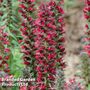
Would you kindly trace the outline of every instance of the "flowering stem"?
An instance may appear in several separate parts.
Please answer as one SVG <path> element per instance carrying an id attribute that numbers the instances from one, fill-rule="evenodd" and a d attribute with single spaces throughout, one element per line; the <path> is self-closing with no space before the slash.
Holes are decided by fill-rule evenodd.
<path id="1" fill-rule="evenodd" d="M 40 90 L 46 89 L 47 90 L 54 88 L 55 88 L 56 71 L 58 69 L 60 69 L 63 73 L 63 71 L 65 67 L 65 62 L 63 61 L 63 57 L 65 53 L 64 43 L 65 39 L 63 35 L 65 31 L 64 30 L 63 28 L 64 24 L 62 14 L 63 16 L 64 12 L 63 9 L 58 5 L 62 2 L 60 2 L 51 1 L 41 5 L 39 9 L 38 15 L 38 19 L 36 19 L 35 24 L 36 29 L 34 30 L 33 31 L 34 35 L 36 35 L 35 42 L 35 47 L 36 49 L 35 54 L 36 52 L 35 57 L 37 61 L 37 69 L 36 67 L 37 73 L 37 83 L 39 83 L 38 87 L 39 87 Z M 61 76 L 61 77 L 62 78 L 64 75 Z M 62 86 L 59 87 L 62 87 L 63 90 L 63 86 Z M 64 80 L 63 78 L 62 80 Z"/>
<path id="2" fill-rule="evenodd" d="M 85 7 L 83 11 L 84 12 L 84 16 L 87 21 L 87 22 L 86 26 L 85 26 L 87 30 L 85 32 L 85 36 L 84 41 L 85 43 L 83 47 L 82 60 L 82 67 L 83 71 L 82 69 L 82 75 L 85 81 L 86 85 L 86 88 L 90 83 L 90 60 L 89 62 L 90 54 L 90 25 L 89 27 L 90 19 L 90 0 L 85 0 Z"/>
<path id="3" fill-rule="evenodd" d="M 34 17 L 33 19 L 35 9 L 34 6 L 34 0 L 21 0 L 20 2 L 19 9 L 20 7 L 19 12 L 21 13 L 22 19 L 21 17 L 22 21 L 21 20 L 22 24 L 22 28 L 20 30 L 23 38 L 22 42 L 21 51 L 23 53 L 23 57 L 24 63 L 26 67 L 26 69 L 30 70 L 29 71 L 29 75 L 26 77 L 24 78 L 31 78 L 31 79 L 36 77 L 35 64 L 36 66 L 35 62 L 34 51 L 35 53 L 34 43 L 34 39 L 33 30 L 34 26 L 33 25 L 34 21 Z M 30 90 L 31 88 L 32 85 L 33 87 L 32 83 L 29 82 Z"/>

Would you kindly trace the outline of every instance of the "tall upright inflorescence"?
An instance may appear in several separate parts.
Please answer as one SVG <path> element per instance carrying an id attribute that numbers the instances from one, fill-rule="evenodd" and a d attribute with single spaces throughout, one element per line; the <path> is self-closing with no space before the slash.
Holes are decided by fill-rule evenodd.
<path id="1" fill-rule="evenodd" d="M 33 14 L 35 10 L 34 7 L 34 0 L 19 0 L 20 2 L 19 9 L 20 7 L 19 12 L 20 12 L 22 17 L 21 19 L 22 25 L 21 23 L 22 26 L 20 30 L 21 32 L 21 34 L 23 38 L 22 42 L 21 51 L 23 53 L 23 57 L 24 63 L 26 67 L 26 69 L 29 69 L 26 71 L 30 71 L 28 72 L 29 74 L 30 75 L 26 74 L 29 76 L 24 75 L 27 76 L 24 78 L 35 78 L 36 76 L 35 65 L 35 61 L 34 52 L 35 52 L 34 48 L 35 50 L 34 46 L 34 42 L 33 27 L 34 29 L 33 25 L 34 19 L 33 18 Z"/>
<path id="2" fill-rule="evenodd" d="M 64 35 L 63 35 L 65 31 L 64 32 L 63 26 L 64 28 L 63 16 L 64 12 L 61 6 L 60 7 L 61 3 L 62 2 L 57 2 L 52 0 L 44 4 L 42 4 L 40 5 L 38 13 L 38 17 L 35 22 L 34 25 L 35 23 L 35 30 L 34 28 L 33 33 L 35 36 L 34 41 L 35 39 L 35 49 L 36 47 L 35 55 L 37 66 L 36 68 L 37 72 L 37 85 L 38 83 L 37 88 L 40 90 L 47 90 L 56 89 L 55 86 L 56 77 L 56 73 L 60 70 L 61 71 L 60 73 L 62 74 L 61 77 L 58 77 L 61 79 L 60 84 L 61 85 L 59 90 L 63 90 L 63 85 L 64 77 L 63 79 L 64 75 L 63 73 L 65 66 L 65 62 L 63 61 L 63 57 L 65 53 L 64 43 L 65 41 Z"/>
<path id="3" fill-rule="evenodd" d="M 86 83 L 86 88 L 88 85 L 89 83 L 90 85 L 90 0 L 85 0 L 85 7 L 83 11 L 84 12 L 84 16 L 87 22 L 86 26 L 85 24 L 86 29 L 85 34 L 85 38 L 82 40 L 86 43 L 83 45 L 83 50 L 84 54 L 83 52 L 81 59 L 82 57 L 82 75 Z"/>
<path id="4" fill-rule="evenodd" d="M 10 69 L 8 63 L 10 53 L 10 49 L 8 47 L 9 43 L 10 45 L 8 38 L 8 33 L 4 32 L 4 29 L 2 28 L 0 28 L 0 71 L 2 71 L 3 73 L 3 70 L 6 74 L 10 74 Z"/>
<path id="5" fill-rule="evenodd" d="M 9 35 L 7 31 L 6 30 L 7 27 L 6 22 L 7 22 L 5 18 L 4 18 L 6 14 L 4 13 L 3 8 L 4 10 L 3 4 L 4 0 L 0 0 L 0 9 L 1 7 L 0 14 L 0 70 L 1 74 L 0 72 L 1 75 L 3 71 L 4 72 L 7 73 L 4 75 L 9 75 L 10 73 L 10 69 L 8 64 L 10 57 L 10 47 L 9 49 L 10 44 Z M 0 75 L 1 76 L 5 77 L 6 76 Z M 6 5 L 6 4 L 5 3 L 5 5 Z M 4 16 L 4 14 L 5 14 L 5 15 Z M 3 17 L 3 18 L 2 19 L 2 17 Z"/>

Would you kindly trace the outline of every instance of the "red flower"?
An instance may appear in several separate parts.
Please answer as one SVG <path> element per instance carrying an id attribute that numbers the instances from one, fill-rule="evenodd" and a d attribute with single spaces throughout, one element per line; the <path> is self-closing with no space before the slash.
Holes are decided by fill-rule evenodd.
<path id="1" fill-rule="evenodd" d="M 0 68 L 1 67 L 4 65 L 0 64 Z"/>
<path id="2" fill-rule="evenodd" d="M 9 54 L 10 50 L 9 48 L 5 48 L 4 50 L 7 54 L 8 52 Z"/>
<path id="3" fill-rule="evenodd" d="M 45 84 L 41 84 L 39 87 L 40 90 L 46 90 L 46 86 L 47 87 Z"/>
<path id="4" fill-rule="evenodd" d="M 49 79 L 54 81 L 55 79 L 55 77 L 51 75 L 48 76 Z"/>
<path id="5" fill-rule="evenodd" d="M 35 30 L 34 28 L 33 33 L 35 36 L 34 41 L 35 39 L 35 44 L 34 42 L 35 48 L 35 56 L 37 64 L 36 68 L 37 72 L 39 72 L 37 76 L 37 83 L 40 83 L 39 88 L 41 87 L 42 83 L 45 83 L 45 85 L 44 89 L 41 90 L 43 90 L 54 86 L 51 86 L 55 83 L 53 83 L 55 79 L 54 75 L 55 77 L 56 73 L 56 64 L 59 63 L 59 65 L 63 73 L 63 69 L 65 68 L 65 61 L 64 63 L 63 58 L 65 51 L 65 49 L 63 44 L 65 41 L 63 34 L 65 31 L 63 29 L 64 24 L 63 21 L 62 14 L 64 14 L 64 13 L 63 9 L 59 6 L 59 2 L 58 5 L 56 2 L 52 1 L 51 1 L 46 4 L 42 4 L 39 9 L 38 15 L 38 19 L 36 20 L 35 21 Z M 60 56 L 62 60 L 57 60 L 59 59 L 59 55 Z M 55 15 L 56 13 L 54 11 L 56 10 L 57 12 L 57 16 Z M 46 83 L 45 79 L 46 81 L 47 79 L 47 85 Z M 60 16 L 61 14 L 61 18 Z"/>
<path id="6" fill-rule="evenodd" d="M 2 60 L 2 56 L 0 56 L 0 60 Z"/>
<path id="7" fill-rule="evenodd" d="M 86 5 L 90 5 L 90 0 L 86 0 Z"/>
<path id="8" fill-rule="evenodd" d="M 11 43 L 7 40 L 5 40 L 4 39 L 3 44 L 8 45 Z"/>
<path id="9" fill-rule="evenodd" d="M 25 86 L 20 86 L 20 90 L 27 90 L 27 87 Z"/>
<path id="10" fill-rule="evenodd" d="M 6 56 L 5 59 L 8 60 L 9 58 L 9 56 Z"/>
<path id="11" fill-rule="evenodd" d="M 10 71 L 10 69 L 5 69 L 4 71 L 9 73 Z"/>
<path id="12" fill-rule="evenodd" d="M 19 44 L 22 43 L 22 40 L 19 40 L 18 42 Z"/>
<path id="13" fill-rule="evenodd" d="M 56 10 L 57 9 L 59 13 L 64 14 L 64 10 L 59 6 L 56 6 Z"/>
<path id="14" fill-rule="evenodd" d="M 26 6 L 24 4 L 20 4 L 19 7 L 25 9 L 26 9 Z"/>
<path id="15" fill-rule="evenodd" d="M 25 66 L 26 65 L 30 65 L 30 62 L 26 61 L 24 61 Z"/>
<path id="16" fill-rule="evenodd" d="M 3 33 L 3 37 L 7 37 L 9 35 L 7 33 Z"/>
<path id="17" fill-rule="evenodd" d="M 86 50 L 90 50 L 90 45 L 85 45 L 84 48 Z"/>
<path id="18" fill-rule="evenodd" d="M 6 61 L 2 61 L 2 64 L 6 64 L 7 62 Z"/>
<path id="19" fill-rule="evenodd" d="M 53 47 L 48 47 L 48 51 L 54 51 L 56 49 Z"/>
<path id="20" fill-rule="evenodd" d="M 31 3 L 35 2 L 35 0 L 28 0 L 28 2 L 32 2 Z"/>
<path id="21" fill-rule="evenodd" d="M 63 22 L 63 18 L 61 16 L 58 20 L 58 22 L 62 23 Z"/>
<path id="22" fill-rule="evenodd" d="M 89 29 L 89 27 L 86 23 L 85 27 L 88 29 Z"/>
<path id="23" fill-rule="evenodd" d="M 53 54 L 49 54 L 48 57 L 49 60 L 53 59 L 57 56 L 56 55 L 54 52 Z"/>
<path id="24" fill-rule="evenodd" d="M 33 8 L 29 7 L 31 8 L 28 8 L 28 11 L 33 11 Z"/>

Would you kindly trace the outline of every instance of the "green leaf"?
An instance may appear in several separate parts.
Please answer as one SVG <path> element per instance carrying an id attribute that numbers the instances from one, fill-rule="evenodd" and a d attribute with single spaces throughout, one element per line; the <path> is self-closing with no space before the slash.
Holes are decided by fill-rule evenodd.
<path id="1" fill-rule="evenodd" d="M 10 62 L 11 66 L 10 64 L 11 75 L 12 73 L 16 78 L 22 76 L 23 71 L 22 73 L 22 71 L 24 67 L 24 64 L 22 64 L 23 62 L 22 58 L 21 60 L 23 54 L 22 53 L 21 54 L 18 46 L 18 48 L 14 47 L 16 48 L 11 48 L 12 55 L 11 60 L 11 64 Z"/>
<path id="2" fill-rule="evenodd" d="M 0 22 L 0 26 L 4 26 L 6 24 L 6 20 L 2 21 L 4 22 Z"/>
<path id="3" fill-rule="evenodd" d="M 12 86 L 12 90 L 19 90 L 19 87 L 18 86 L 14 86 L 13 88 Z"/>
<path id="4" fill-rule="evenodd" d="M 14 40 L 18 41 L 17 40 L 16 36 L 9 31 L 8 34 L 9 32 L 9 36 L 11 36 Z"/>
<path id="5" fill-rule="evenodd" d="M 88 88 L 87 90 L 90 90 L 90 85 L 89 83 Z"/>
<path id="6" fill-rule="evenodd" d="M 12 42 L 11 43 L 16 46 L 18 45 L 18 42 L 16 40 L 12 40 Z"/>
<path id="7" fill-rule="evenodd" d="M 13 29 L 14 30 L 16 30 L 16 28 L 13 24 L 9 24 L 9 27 Z"/>

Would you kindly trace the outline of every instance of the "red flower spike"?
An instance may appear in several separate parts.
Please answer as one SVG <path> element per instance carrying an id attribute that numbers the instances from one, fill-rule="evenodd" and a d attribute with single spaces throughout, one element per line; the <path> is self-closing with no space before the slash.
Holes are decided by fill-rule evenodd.
<path id="1" fill-rule="evenodd" d="M 0 59 L 1 63 L 0 64 L 0 68 L 4 67 L 3 68 L 2 70 L 3 72 L 6 67 L 5 68 L 6 63 L 8 65 L 7 59 L 8 61 L 9 59 L 9 57 L 8 56 L 10 52 L 10 48 L 9 50 L 8 46 L 10 43 L 8 37 L 8 33 L 6 32 L 4 32 L 4 28 L 6 27 L 1 27 L 0 31 L 0 35 L 1 47 L 3 52 L 0 53 Z M 10 73 L 6 72 L 4 72 L 8 74 Z M 6 46 L 7 44 L 7 48 L 5 48 Z M 7 57 L 7 58 L 6 59 L 6 57 Z M 8 68 L 8 67 L 7 66 L 7 68 Z"/>
<path id="2" fill-rule="evenodd" d="M 41 83 L 37 86 L 41 89 L 39 90 L 43 89 L 42 90 L 47 89 L 53 87 L 55 79 L 56 71 L 56 65 L 58 65 L 58 67 L 61 67 L 62 73 L 65 67 L 65 61 L 64 63 L 63 58 L 65 51 L 65 49 L 63 44 L 65 41 L 63 34 L 65 31 L 63 30 L 64 24 L 62 16 L 63 13 L 64 15 L 64 12 L 62 8 L 59 4 L 61 2 L 57 3 L 53 1 L 51 1 L 46 4 L 42 4 L 39 9 L 38 15 L 38 19 L 36 20 L 34 24 L 35 24 L 35 28 L 33 34 L 36 36 L 34 45 L 36 50 L 35 52 L 35 56 L 37 65 L 37 68 L 36 69 L 38 73 L 37 78 L 37 83 Z M 58 14 L 58 15 L 56 18 L 54 10 L 56 10 Z M 43 87 L 42 82 L 44 85 Z M 59 58 L 62 57 L 61 59 Z M 59 44 L 60 42 L 60 46 Z M 44 89 L 42 88 L 44 87 Z M 56 22 L 58 23 L 55 23 Z M 45 48 L 42 48 L 43 47 Z"/>
<path id="3" fill-rule="evenodd" d="M 22 24 L 21 22 L 21 24 L 22 26 L 20 30 L 21 32 L 21 34 L 23 38 L 21 41 L 18 41 L 23 43 L 20 43 L 24 45 L 21 46 L 21 51 L 23 54 L 23 58 L 22 56 L 23 60 L 23 64 L 27 67 L 31 67 L 30 68 L 32 67 L 32 71 L 31 69 L 29 73 L 33 76 L 30 78 L 35 78 L 36 72 L 35 67 L 36 69 L 35 65 L 36 65 L 34 60 L 35 58 L 34 51 L 35 53 L 34 41 L 34 37 L 33 32 L 34 26 L 33 28 L 34 24 L 34 22 L 33 15 L 35 14 L 31 14 L 35 11 L 34 4 L 35 0 L 20 0 L 18 1 L 22 4 L 19 5 L 19 13 L 20 13 L 22 18 L 21 19 Z M 32 90 L 31 87 L 37 87 L 33 85 L 32 82 L 28 82 L 30 83 L 30 88 L 28 85 L 27 89 L 30 90 Z M 29 76 L 28 77 L 29 79 Z"/>

